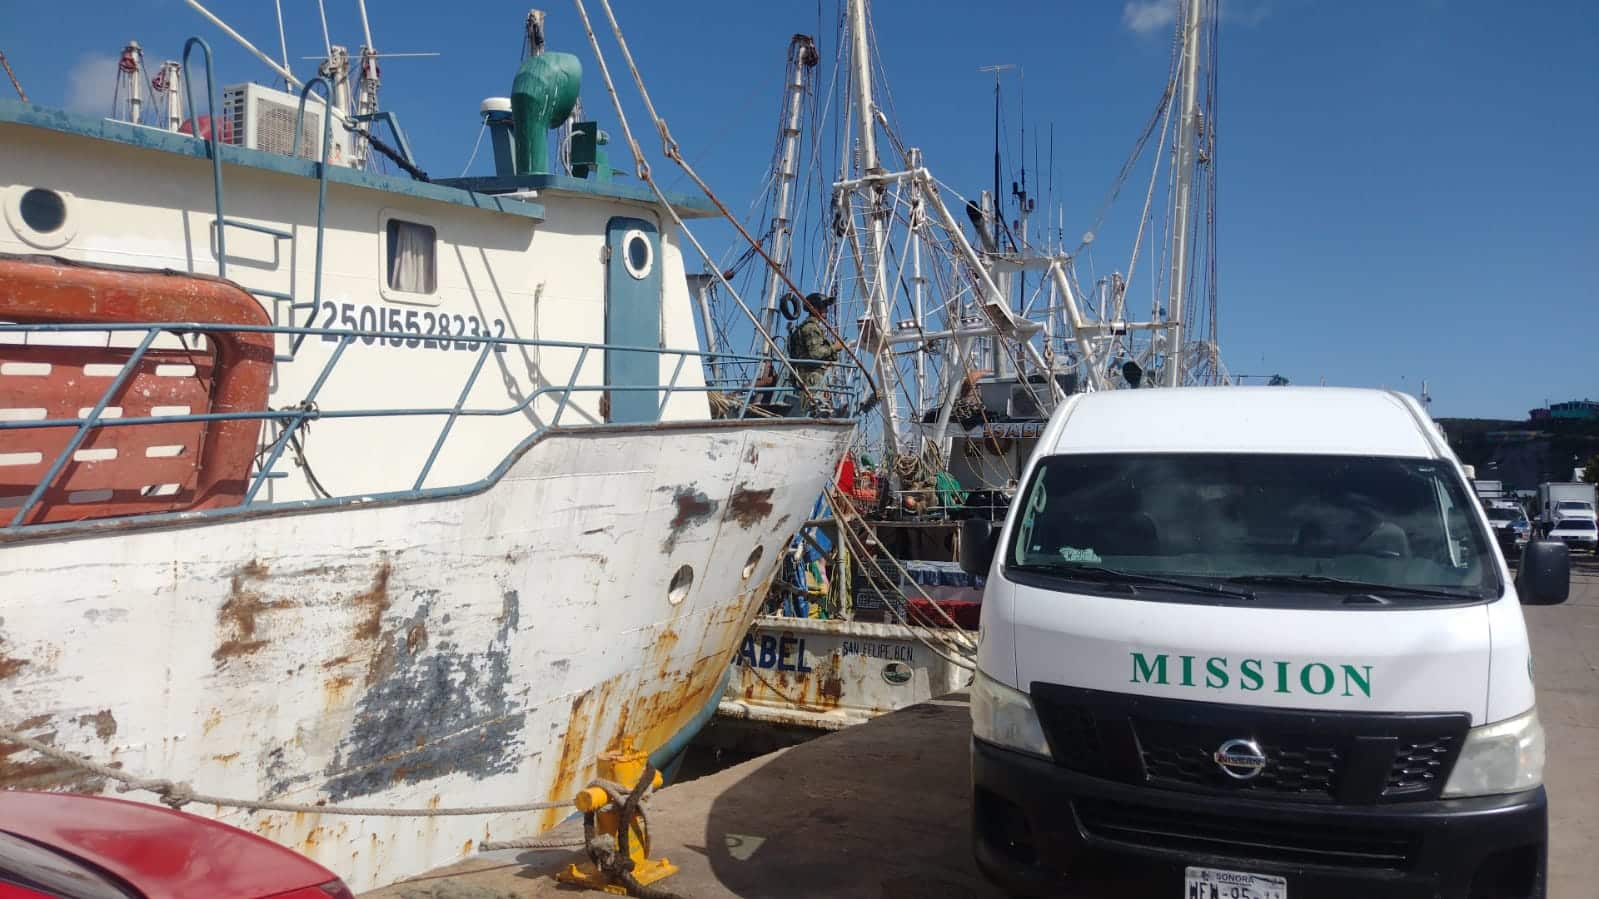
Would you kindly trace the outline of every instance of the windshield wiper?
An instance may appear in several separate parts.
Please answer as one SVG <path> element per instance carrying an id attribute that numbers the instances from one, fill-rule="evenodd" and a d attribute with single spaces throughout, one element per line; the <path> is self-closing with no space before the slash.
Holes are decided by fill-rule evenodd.
<path id="1" fill-rule="evenodd" d="M 1320 575 L 1302 574 L 1258 574 L 1229 577 L 1225 579 L 1227 583 L 1297 587 L 1328 592 L 1354 591 L 1382 596 L 1386 595 L 1428 597 L 1455 599 L 1481 599 L 1482 595 L 1470 591 L 1420 587 L 1361 581 Z"/>
<path id="2" fill-rule="evenodd" d="M 1213 584 L 1199 583 L 1073 562 L 1045 562 L 1012 565 L 1013 570 L 1038 572 L 1077 580 L 1121 584 L 1135 588 L 1139 586 L 1161 587 L 1250 600 L 1254 599 L 1254 594 L 1246 590 L 1228 588 Z"/>

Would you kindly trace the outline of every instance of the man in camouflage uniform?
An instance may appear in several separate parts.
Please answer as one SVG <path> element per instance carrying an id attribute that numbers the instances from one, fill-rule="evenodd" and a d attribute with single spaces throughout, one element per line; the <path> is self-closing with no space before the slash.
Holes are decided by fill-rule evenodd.
<path id="1" fill-rule="evenodd" d="M 803 321 L 789 332 L 788 353 L 792 364 L 804 387 L 811 392 L 810 401 L 815 410 L 826 410 L 829 405 L 823 392 L 826 386 L 827 363 L 835 361 L 843 348 L 843 344 L 831 338 L 823 320 L 836 301 L 834 297 L 812 292 L 806 299 L 806 304 L 812 309 Z"/>

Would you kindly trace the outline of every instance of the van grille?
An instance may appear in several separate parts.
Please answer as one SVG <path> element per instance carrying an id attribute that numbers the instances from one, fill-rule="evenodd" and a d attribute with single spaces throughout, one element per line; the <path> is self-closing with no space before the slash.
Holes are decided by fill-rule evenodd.
<path id="1" fill-rule="evenodd" d="M 1459 741 L 1453 734 L 1423 741 L 1402 743 L 1395 755 L 1384 791 L 1385 796 L 1407 793 L 1430 793 L 1436 788 L 1441 788 L 1448 766 L 1456 754 Z"/>
<path id="2" fill-rule="evenodd" d="M 1247 781 L 1238 781 L 1238 790 L 1302 795 L 1307 798 L 1330 798 L 1335 796 L 1341 767 L 1342 754 L 1336 741 L 1283 734 L 1272 741 L 1261 741 L 1261 748 L 1268 761 L 1259 775 Z M 1145 771 L 1150 780 L 1163 780 L 1192 785 L 1211 785 L 1226 777 L 1212 759 L 1216 749 L 1232 735 L 1224 731 L 1219 734 L 1213 729 L 1160 721 L 1138 720 L 1135 725 Z"/>
<path id="3" fill-rule="evenodd" d="M 1135 846 L 1251 860 L 1396 870 L 1406 867 L 1416 847 L 1415 835 L 1398 830 L 1328 826 L 1325 822 L 1301 823 L 1290 820 L 1264 820 L 1240 816 L 1170 811 L 1136 805 L 1079 800 L 1072 803 L 1080 826 L 1088 836 Z"/>
<path id="4" fill-rule="evenodd" d="M 1115 781 L 1166 789 L 1310 802 L 1382 802 L 1438 798 L 1470 722 L 1466 714 L 1323 713 L 1162 699 L 1034 683 L 1030 691 L 1057 764 L 1078 772 Z M 1231 777 L 1214 763 L 1213 755 L 1225 740 L 1254 739 L 1268 760 L 1260 774 L 1244 781 Z"/>

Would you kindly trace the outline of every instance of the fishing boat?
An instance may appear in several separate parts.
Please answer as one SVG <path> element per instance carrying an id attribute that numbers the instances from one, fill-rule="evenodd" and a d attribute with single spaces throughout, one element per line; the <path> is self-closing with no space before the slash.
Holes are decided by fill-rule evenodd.
<path id="1" fill-rule="evenodd" d="M 1217 16 L 1212 0 L 1185 0 L 1175 28 L 1172 61 L 1152 113 L 1081 241 L 1066 240 L 1064 210 L 1023 166 L 1002 191 L 1001 75 L 1016 66 L 981 66 L 994 76 L 994 183 L 967 199 L 937 177 L 928 153 L 898 132 L 871 39 L 874 29 L 867 0 L 846 0 L 840 22 L 836 141 L 843 153 L 834 172 L 796 170 L 802 139 L 826 123 L 799 101 L 818 89 L 794 43 L 785 76 L 784 122 L 767 206 L 778 252 L 790 245 L 793 222 L 809 220 L 816 232 L 800 243 L 822 246 L 819 260 L 784 260 L 813 273 L 821 291 L 839 296 L 840 326 L 872 372 L 836 375 L 857 388 L 869 379 L 876 401 L 839 471 L 787 552 L 784 571 L 739 652 L 714 735 L 721 745 L 764 743 L 763 726 L 815 732 L 843 727 L 959 688 L 973 669 L 983 580 L 958 566 L 963 520 L 1003 520 L 1020 473 L 1055 405 L 1074 392 L 1232 382 L 1221 360 L 1216 326 L 1214 56 Z M 1149 179 L 1126 267 L 1084 286 L 1079 265 L 1124 186 L 1147 168 Z M 774 281 L 767 289 L 762 321 L 774 330 L 794 307 Z M 1134 272 L 1149 286 L 1148 317 L 1134 307 Z M 792 204 L 795 195 L 828 197 L 822 216 Z M 1028 147 L 1024 118 L 1017 145 Z"/>
<path id="2" fill-rule="evenodd" d="M 545 49 L 542 13 L 527 19 L 525 58 L 506 62 L 511 94 L 475 109 L 496 155 L 492 177 L 427 180 L 391 113 L 378 108 L 370 32 L 357 60 L 333 52 L 308 83 L 240 38 L 289 86 L 213 84 L 211 47 L 196 37 L 163 73 L 159 116 L 123 122 L 0 99 L 0 727 L 135 776 L 182 782 L 207 795 L 306 805 L 302 812 L 187 806 L 301 850 L 361 891 L 460 859 L 481 841 L 538 834 L 571 812 L 559 809 L 445 817 L 319 815 L 317 805 L 419 809 L 567 801 L 593 777 L 597 753 L 631 747 L 666 767 L 715 708 L 733 658 L 795 532 L 833 472 L 854 427 L 851 419 L 728 415 L 740 401 L 709 373 L 685 272 L 685 221 L 716 214 L 704 197 L 663 194 L 651 179 L 614 180 L 599 123 L 572 115 L 583 84 L 577 57 Z M 116 786 L 95 771 L 0 741 L 0 787 L 98 793 Z M 774 361 L 718 352 L 714 371 L 738 380 L 740 368 Z"/>

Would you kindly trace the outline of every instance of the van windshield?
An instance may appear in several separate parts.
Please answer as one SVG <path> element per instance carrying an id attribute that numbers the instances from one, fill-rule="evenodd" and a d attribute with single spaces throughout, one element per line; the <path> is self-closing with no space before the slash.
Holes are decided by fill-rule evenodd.
<path id="1" fill-rule="evenodd" d="M 1257 584 L 1256 590 L 1348 584 L 1366 585 L 1376 594 L 1432 591 L 1469 598 L 1495 597 L 1500 592 L 1486 538 L 1475 517 L 1476 501 L 1447 464 L 1425 459 L 1301 455 L 1136 453 L 1056 455 L 1041 459 L 1018 502 L 1019 512 L 1005 562 L 1013 570 L 1053 573 L 1101 569 L 1121 575 L 1187 579 L 1208 585 Z"/>

